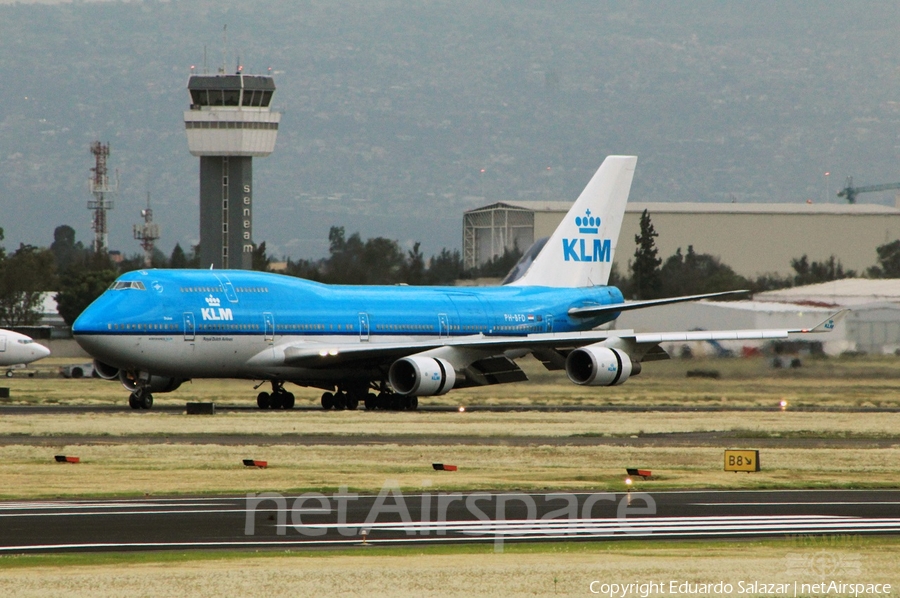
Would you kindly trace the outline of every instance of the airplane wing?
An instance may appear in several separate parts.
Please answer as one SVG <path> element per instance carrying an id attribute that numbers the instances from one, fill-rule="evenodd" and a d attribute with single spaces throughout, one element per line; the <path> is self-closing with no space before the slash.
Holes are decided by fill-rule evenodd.
<path id="1" fill-rule="evenodd" d="M 635 361 L 663 359 L 667 358 L 662 350 L 654 351 L 660 343 L 717 340 L 763 340 L 785 338 L 789 335 L 828 332 L 850 310 L 841 310 L 809 329 L 760 329 L 674 332 L 636 332 L 632 330 L 599 330 L 563 333 L 539 333 L 522 336 L 495 336 L 475 335 L 408 342 L 381 342 L 375 341 L 335 344 L 314 341 L 294 342 L 264 350 L 250 361 L 250 365 L 314 368 L 327 368 L 359 364 L 389 363 L 396 359 L 416 354 L 455 355 L 455 362 L 470 362 L 503 355 L 507 352 L 532 352 L 549 367 L 555 361 L 552 357 L 554 353 L 563 358 L 567 351 L 597 343 L 625 350 Z"/>
<path id="2" fill-rule="evenodd" d="M 746 294 L 751 291 L 746 290 L 729 291 L 687 296 L 672 297 L 652 300 L 634 301 L 608 305 L 592 305 L 569 309 L 568 315 L 576 317 L 592 317 L 606 314 L 671 304 L 683 302 L 687 302 L 720 297 Z"/>

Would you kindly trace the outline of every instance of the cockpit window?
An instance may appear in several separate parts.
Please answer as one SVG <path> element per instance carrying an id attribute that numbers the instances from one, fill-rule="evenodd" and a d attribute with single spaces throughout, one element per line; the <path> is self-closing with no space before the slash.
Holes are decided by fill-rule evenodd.
<path id="1" fill-rule="evenodd" d="M 109 288 L 109 290 L 120 290 L 129 289 L 142 290 L 146 290 L 143 282 L 137 281 L 114 281 Z"/>

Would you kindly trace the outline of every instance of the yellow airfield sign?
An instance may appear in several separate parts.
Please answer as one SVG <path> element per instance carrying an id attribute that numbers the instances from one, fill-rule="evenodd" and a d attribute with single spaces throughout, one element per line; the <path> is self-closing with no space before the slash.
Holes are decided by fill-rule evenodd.
<path id="1" fill-rule="evenodd" d="M 759 458 L 759 450 L 724 450 L 724 470 L 736 472 L 740 471 L 747 472 L 756 472 L 760 471 Z"/>

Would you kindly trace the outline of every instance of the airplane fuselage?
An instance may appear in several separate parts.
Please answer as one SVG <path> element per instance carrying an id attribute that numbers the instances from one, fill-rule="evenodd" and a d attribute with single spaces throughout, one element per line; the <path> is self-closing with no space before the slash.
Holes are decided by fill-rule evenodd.
<path id="1" fill-rule="evenodd" d="M 518 382 L 528 379 L 515 360 L 531 353 L 549 370 L 564 370 L 570 382 L 583 386 L 618 386 L 641 372 L 643 362 L 669 358 L 659 343 L 719 339 L 772 339 L 832 327 L 838 315 L 809 330 L 740 330 L 657 333 L 596 329 L 619 316 L 619 312 L 733 294 L 727 292 L 625 302 L 619 289 L 607 285 L 636 163 L 635 156 L 610 156 L 604 160 L 556 230 L 502 287 L 337 286 L 321 284 L 288 276 L 240 270 L 140 270 L 123 275 L 77 319 L 72 328 L 76 339 L 94 358 L 95 372 L 104 379 L 118 379 L 130 393 L 129 404 L 133 409 L 150 409 L 156 392 L 170 392 L 190 378 L 238 378 L 268 381 L 272 392 L 260 391 L 255 400 L 261 409 L 291 409 L 296 400 L 284 383 L 324 389 L 321 399 L 323 409 L 416 409 L 419 397 L 441 396 L 456 388 Z"/>
<path id="2" fill-rule="evenodd" d="M 79 343 L 98 360 L 121 369 L 147 370 L 161 375 L 186 378 L 221 377 L 262 379 L 321 380 L 346 378 L 348 372 L 315 370 L 259 368 L 252 359 L 268 349 L 288 343 L 369 343 L 401 342 L 477 335 L 505 337 L 538 333 L 588 330 L 614 318 L 610 315 L 592 318 L 570 318 L 569 308 L 620 303 L 623 295 L 614 287 L 604 286 L 576 289 L 514 286 L 490 287 L 440 287 L 327 285 L 276 274 L 235 270 L 142 270 L 123 275 L 75 323 L 72 329 Z M 355 374 L 365 376 L 365 364 L 354 366 Z"/>
<path id="3" fill-rule="evenodd" d="M 9 330 L 0 330 L 0 366 L 9 366 L 29 363 L 50 355 L 50 350 L 36 342 L 28 336 Z"/>

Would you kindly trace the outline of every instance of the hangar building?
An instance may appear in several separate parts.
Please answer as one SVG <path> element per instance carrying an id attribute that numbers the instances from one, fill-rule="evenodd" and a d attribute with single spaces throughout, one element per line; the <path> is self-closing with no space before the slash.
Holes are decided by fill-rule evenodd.
<path id="1" fill-rule="evenodd" d="M 674 254 L 679 247 L 685 252 L 691 244 L 696 252 L 713 255 L 745 277 L 753 278 L 765 274 L 789 275 L 794 273 L 789 261 L 806 254 L 810 261 L 823 261 L 834 255 L 844 268 L 862 273 L 877 262 L 876 247 L 900 239 L 900 209 L 877 204 L 830 204 L 648 203 L 632 202 L 628 204 L 615 257 L 620 272 L 625 273 L 629 261 L 633 258 L 641 214 L 646 209 L 657 233 L 656 244 L 661 258 L 665 259 Z M 534 241 L 550 235 L 571 207 L 571 202 L 537 201 L 506 201 L 467 211 L 463 223 L 463 264 L 468 268 L 480 265 L 516 246 L 524 252 Z"/>
<path id="2" fill-rule="evenodd" d="M 731 301 L 727 302 L 705 301 L 669 305 L 622 313 L 613 326 L 618 329 L 633 329 L 639 331 L 665 331 L 686 330 L 804 328 L 812 327 L 843 307 L 851 310 L 837 325 L 832 333 L 797 338 L 798 340 L 821 341 L 825 352 L 834 356 L 845 351 L 857 351 L 873 354 L 898 354 L 900 350 L 900 279 L 843 279 L 824 283 L 758 293 L 749 301 Z M 744 345 L 757 346 L 758 342 L 722 342 L 736 352 Z M 672 343 L 664 348 L 674 355 L 678 354 L 679 343 Z"/>

